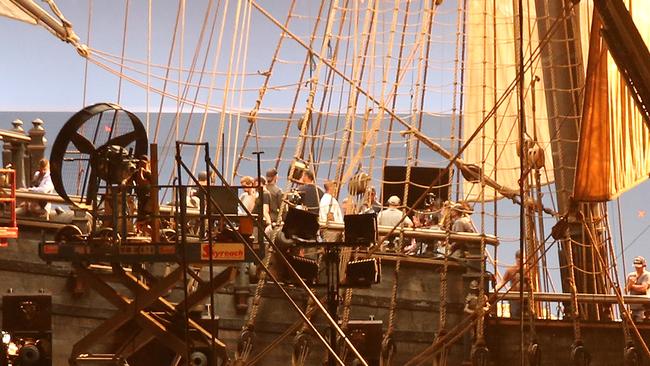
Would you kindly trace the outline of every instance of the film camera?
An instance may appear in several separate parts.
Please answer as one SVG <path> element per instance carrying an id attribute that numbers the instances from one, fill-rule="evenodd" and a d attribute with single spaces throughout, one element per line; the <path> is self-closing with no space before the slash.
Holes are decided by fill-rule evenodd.
<path id="1" fill-rule="evenodd" d="M 91 156 L 90 163 L 97 176 L 111 184 L 119 184 L 136 170 L 141 159 L 132 157 L 132 152 L 118 145 L 106 145 L 97 150 L 96 153 Z"/>
<path id="2" fill-rule="evenodd" d="M 18 295 L 10 294 L 2 297 L 2 341 L 0 345 L 0 366 L 52 366 L 52 361 L 51 303 L 51 296 L 43 294 L 35 295 Z"/>

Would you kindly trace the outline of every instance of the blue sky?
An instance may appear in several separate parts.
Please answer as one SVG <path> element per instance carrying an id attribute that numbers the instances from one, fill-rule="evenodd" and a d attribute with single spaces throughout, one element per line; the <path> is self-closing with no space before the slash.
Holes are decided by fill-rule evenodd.
<path id="1" fill-rule="evenodd" d="M 102 101 L 116 101 L 121 86 L 121 102 L 126 108 L 138 111 L 146 111 L 146 91 L 125 81 L 120 85 L 118 78 L 93 65 L 88 65 L 86 85 L 85 81 L 86 61 L 69 45 L 60 41 L 42 28 L 0 17 L 0 44 L 3 50 L 0 60 L 0 111 L 76 111 L 84 105 Z M 124 2 L 108 0 L 83 1 L 73 0 L 60 0 L 56 2 L 84 42 L 88 41 L 88 9 L 92 7 L 90 46 L 119 57 L 122 46 L 124 23 Z M 650 184 L 646 182 L 626 193 L 620 199 L 621 214 L 619 218 L 616 200 L 608 204 L 610 223 L 616 248 L 626 247 L 627 270 L 631 269 L 631 259 L 636 255 L 650 256 L 648 245 L 650 238 L 650 215 L 643 215 L 649 208 Z M 251 24 L 252 47 L 248 51 L 245 68 L 249 71 L 265 70 L 275 47 L 280 31 L 253 9 Z M 166 65 L 177 3 L 171 0 L 154 1 L 151 43 L 151 58 L 153 63 Z M 129 59 L 147 60 L 147 1 L 130 1 L 126 54 Z M 184 35 L 184 54 L 175 53 L 172 64 L 188 66 L 191 62 L 199 27 L 208 1 L 196 0 L 187 10 L 185 22 L 187 31 Z M 440 40 L 433 53 L 440 60 L 434 67 L 444 70 L 452 66 L 445 62 L 454 57 L 454 45 L 446 42 L 455 31 L 453 24 L 448 24 L 455 11 L 455 1 L 444 1 L 444 9 L 437 20 L 441 23 Z M 294 12 L 305 15 L 305 20 L 297 20 L 290 29 L 301 36 L 306 36 L 318 10 L 317 2 L 302 2 Z M 228 16 L 218 69 L 223 72 L 228 66 L 230 45 L 235 16 Z M 287 2 L 267 0 L 258 2 L 283 22 L 287 10 Z M 450 110 L 448 94 L 440 93 L 427 102 L 431 110 L 444 112 Z M 293 41 L 287 41 L 282 55 L 295 61 L 304 59 L 304 50 Z M 288 64 L 278 68 L 277 84 L 295 80 L 295 67 Z M 271 106 L 289 108 L 285 94 L 279 93 L 264 100 Z M 516 220 L 509 220 L 499 229 L 507 237 L 517 237 Z M 448 85 L 451 81 L 451 73 L 442 73 L 430 80 L 434 85 Z M 150 94 L 149 110 L 158 110 L 160 99 L 158 95 Z M 242 95 L 244 105 L 251 105 L 255 98 L 257 90 Z M 166 101 L 164 110 L 176 111 L 176 102 Z M 622 223 L 624 239 L 621 244 L 618 225 L 619 219 Z M 504 253 L 514 253 L 514 244 L 506 244 Z M 516 206 L 504 209 L 505 213 L 517 214 Z M 399 101 L 398 108 L 408 107 L 407 98 Z M 0 121 L 0 128 L 7 128 L 11 125 L 8 121 Z M 222 97 L 218 92 L 214 92 L 213 101 Z M 510 256 L 506 255 L 500 260 L 510 262 Z M 172 73 L 169 78 L 178 79 L 180 75 Z M 152 81 L 152 85 L 161 86 L 161 82 Z M 250 76 L 250 85 L 257 85 L 252 81 L 255 77 Z M 229 11 L 236 12 L 232 4 Z M 217 83 L 225 81 L 218 78 Z"/>

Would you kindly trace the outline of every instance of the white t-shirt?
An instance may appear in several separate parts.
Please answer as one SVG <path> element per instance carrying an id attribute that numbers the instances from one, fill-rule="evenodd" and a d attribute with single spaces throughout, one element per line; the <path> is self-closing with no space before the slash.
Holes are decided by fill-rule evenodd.
<path id="1" fill-rule="evenodd" d="M 379 213 L 377 217 L 377 221 L 378 225 L 386 226 L 390 226 L 394 227 L 402 218 L 403 212 L 396 208 L 390 207 L 385 209 Z M 401 225 L 407 227 L 412 227 L 413 223 L 407 215 L 403 220 Z"/>
<path id="2" fill-rule="evenodd" d="M 37 185 L 28 188 L 28 190 L 33 192 L 48 193 L 54 193 L 55 190 L 53 184 L 50 173 L 51 172 L 47 171 L 41 176 L 40 171 L 35 172 L 33 182 L 37 182 Z"/>
<path id="3" fill-rule="evenodd" d="M 646 284 L 650 285 L 650 272 L 644 270 L 642 274 L 639 277 L 636 272 L 636 271 L 629 273 L 627 277 L 630 278 L 635 278 L 635 285 L 641 285 Z M 647 295 L 647 291 L 645 292 L 640 292 L 632 290 L 631 289 L 630 294 L 635 295 Z"/>
<path id="4" fill-rule="evenodd" d="M 319 207 L 319 220 L 323 222 L 327 222 L 329 221 L 337 223 L 343 223 L 343 217 L 341 209 L 339 204 L 337 200 L 330 193 L 325 193 L 320 200 Z M 328 221 L 328 217 L 330 218 Z"/>

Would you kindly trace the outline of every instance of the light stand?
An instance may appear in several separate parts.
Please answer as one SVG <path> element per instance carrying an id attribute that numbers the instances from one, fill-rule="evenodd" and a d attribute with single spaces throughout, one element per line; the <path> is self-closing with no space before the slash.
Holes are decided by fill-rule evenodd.
<path id="1" fill-rule="evenodd" d="M 376 242 L 376 214 L 348 215 L 344 216 L 345 232 L 345 241 L 320 242 L 316 240 L 318 228 L 318 217 L 306 211 L 290 208 L 282 231 L 285 236 L 293 240 L 299 247 L 320 247 L 324 249 L 323 259 L 326 269 L 327 310 L 332 318 L 338 320 L 338 309 L 340 282 L 339 264 L 340 260 L 340 248 L 347 247 L 369 246 Z M 330 346 L 338 355 L 337 333 L 335 327 L 330 327 Z M 335 366 L 335 359 L 329 355 L 327 361 L 328 366 Z M 358 281 L 349 281 L 350 287 L 358 286 Z M 371 277 L 378 281 L 379 275 L 365 277 Z M 367 285 L 374 281 L 366 281 Z"/>

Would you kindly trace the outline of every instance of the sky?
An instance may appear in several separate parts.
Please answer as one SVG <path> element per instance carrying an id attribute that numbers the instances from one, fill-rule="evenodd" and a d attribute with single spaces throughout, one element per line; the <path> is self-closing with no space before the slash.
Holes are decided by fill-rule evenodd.
<path id="1" fill-rule="evenodd" d="M 0 17 L 0 43 L 3 51 L 0 60 L 0 111 L 58 111 L 73 112 L 86 105 L 101 101 L 118 101 L 128 109 L 141 112 L 161 109 L 159 94 L 151 93 L 147 96 L 146 89 L 127 81 L 120 82 L 118 77 L 79 56 L 72 46 L 57 39 L 43 28 Z M 152 64 L 164 65 L 168 63 L 171 37 L 176 16 L 177 0 L 154 1 L 150 33 L 148 29 L 147 1 L 131 1 L 126 23 L 128 37 L 124 38 L 125 20 L 124 1 L 112 0 L 81 1 L 77 0 L 58 0 L 58 5 L 84 43 L 99 51 L 105 64 L 121 54 L 123 45 L 127 59 L 145 61 L 149 50 Z M 250 16 L 249 35 L 253 38 L 248 49 L 237 49 L 228 46 L 233 42 L 238 43 L 245 32 L 232 31 L 246 23 L 236 24 L 237 1 L 233 0 L 225 17 L 224 31 L 214 33 L 221 38 L 212 39 L 212 44 L 222 43 L 222 52 L 216 63 L 216 70 L 224 73 L 228 70 L 249 72 L 253 74 L 229 81 L 249 91 L 225 98 L 223 90 L 216 88 L 211 100 L 219 108 L 223 105 L 221 100 L 227 100 L 227 108 L 249 108 L 254 102 L 258 92 L 259 74 L 266 70 L 281 31 L 253 8 Z M 650 217 L 647 213 L 650 209 L 650 183 L 646 182 L 620 196 L 620 217 L 618 200 L 608 203 L 610 223 L 616 248 L 625 247 L 628 272 L 634 255 L 643 255 L 650 258 Z M 193 0 L 186 10 L 184 21 L 187 31 L 182 36 L 183 41 L 177 45 L 184 52 L 175 51 L 170 64 L 190 68 L 198 38 L 198 31 L 208 4 L 207 0 Z M 444 8 L 437 19 L 441 27 L 435 37 L 440 37 L 433 54 L 441 59 L 430 67 L 443 71 L 454 66 L 444 62 L 454 58 L 454 44 L 447 41 L 456 33 L 451 19 L 455 12 L 455 1 L 444 1 Z M 295 80 L 295 67 L 291 61 L 303 63 L 304 51 L 295 41 L 287 40 L 282 55 L 284 63 L 278 66 L 276 85 Z M 290 29 L 305 40 L 318 12 L 317 2 L 299 1 L 295 13 L 304 15 L 293 23 Z M 288 1 L 265 0 L 257 2 L 282 22 L 287 12 Z M 442 92 L 427 100 L 429 109 L 441 113 L 451 111 L 449 95 Z M 288 109 L 290 101 L 283 92 L 269 94 L 265 102 L 274 107 Z M 442 72 L 431 80 L 432 85 L 442 86 L 452 84 L 452 72 Z M 137 70 L 121 70 L 143 83 L 148 80 L 136 71 L 142 71 L 144 66 L 135 62 L 129 64 Z M 515 219 L 501 229 L 507 237 L 516 237 L 518 232 Z M 168 97 L 161 108 L 168 112 L 178 111 L 178 104 Z M 167 76 L 171 81 L 190 77 L 189 72 L 172 72 Z M 163 89 L 163 80 L 149 80 L 150 86 Z M 409 102 L 407 97 L 398 102 L 397 108 L 408 108 Z M 215 79 L 215 86 L 223 85 L 227 79 L 222 75 Z M 175 95 L 179 93 L 178 87 L 167 85 L 168 93 Z M 507 244 L 503 253 L 513 254 L 515 245 Z M 215 23 L 218 28 L 224 16 L 222 7 Z M 215 66 L 215 62 L 206 59 L 206 71 Z M 2 120 L 0 128 L 9 128 L 11 120 Z M 161 77 L 165 74 L 160 67 L 151 72 Z M 517 215 L 517 208 L 508 208 L 505 213 Z M 206 97 L 207 90 L 201 90 L 198 100 Z M 204 55 L 199 53 L 197 58 L 199 66 Z M 356 6 L 364 6 L 365 2 L 354 2 Z M 506 254 L 502 262 L 511 262 Z"/>

